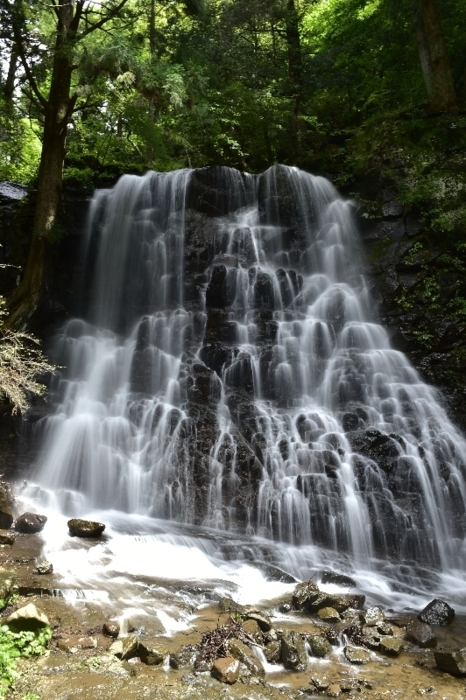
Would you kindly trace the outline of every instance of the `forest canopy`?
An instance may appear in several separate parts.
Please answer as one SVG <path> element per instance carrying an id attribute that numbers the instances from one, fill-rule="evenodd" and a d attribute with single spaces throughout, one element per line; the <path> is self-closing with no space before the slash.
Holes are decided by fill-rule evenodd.
<path id="1" fill-rule="evenodd" d="M 466 87 L 466 5 L 458 0 L 378 0 L 139 0 L 59 3 L 40 0 L 2 0 L 0 17 L 1 65 L 0 178 L 29 183 L 37 177 L 44 136 L 45 102 L 49 100 L 54 65 L 64 52 L 71 65 L 64 178 L 94 185 L 113 178 L 121 172 L 223 164 L 258 172 L 276 162 L 310 166 L 333 144 L 335 148 L 367 120 L 432 104 L 433 111 L 449 111 L 464 103 Z M 438 62 L 438 30 L 444 41 L 449 66 L 441 65 L 439 70 L 450 72 L 454 97 L 434 105 L 432 80 Z M 81 13 L 73 41 L 68 39 L 60 48 L 58 9 L 66 4 L 75 17 L 80 6 Z M 437 12 L 437 33 L 429 26 L 430 5 Z M 434 47 L 429 58 L 429 39 Z"/>

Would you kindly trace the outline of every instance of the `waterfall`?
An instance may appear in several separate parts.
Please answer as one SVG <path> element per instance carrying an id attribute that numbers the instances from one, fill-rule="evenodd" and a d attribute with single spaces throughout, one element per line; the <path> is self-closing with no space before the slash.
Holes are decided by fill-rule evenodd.
<path id="1" fill-rule="evenodd" d="M 386 331 L 377 323 L 362 270 L 361 251 L 350 202 L 343 200 L 328 180 L 285 166 L 276 166 L 255 177 L 226 167 L 122 177 L 113 190 L 97 192 L 92 203 L 84 253 L 89 287 L 83 290 L 83 318 L 68 321 L 55 341 L 55 361 L 65 367 L 50 391 L 53 409 L 42 425 L 42 447 L 36 470 L 36 495 L 44 505 L 71 516 L 107 509 L 195 525 L 277 543 L 286 543 L 295 558 L 302 546 L 348 555 L 355 564 L 369 569 L 373 560 L 398 560 L 444 571 L 465 568 L 466 441 L 449 419 L 434 388 L 424 383 L 404 355 L 391 347 Z"/>

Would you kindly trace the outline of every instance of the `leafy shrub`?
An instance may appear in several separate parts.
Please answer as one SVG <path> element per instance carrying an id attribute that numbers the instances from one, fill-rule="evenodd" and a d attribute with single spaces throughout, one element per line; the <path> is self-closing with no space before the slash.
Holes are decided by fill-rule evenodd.
<path id="1" fill-rule="evenodd" d="M 52 635 L 50 627 L 42 627 L 35 631 L 13 631 L 6 625 L 0 626 L 0 698 L 5 697 L 8 687 L 12 685 L 18 676 L 15 662 L 17 658 L 44 654 L 48 643 Z"/>

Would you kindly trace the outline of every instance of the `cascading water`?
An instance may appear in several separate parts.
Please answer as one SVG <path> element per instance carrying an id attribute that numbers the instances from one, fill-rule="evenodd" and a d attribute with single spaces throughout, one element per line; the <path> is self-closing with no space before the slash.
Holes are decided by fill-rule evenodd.
<path id="1" fill-rule="evenodd" d="M 466 562 L 466 442 L 446 416 L 434 389 L 424 384 L 402 353 L 391 348 L 385 330 L 374 322 L 359 257 L 358 239 L 351 215 L 351 203 L 342 200 L 328 180 L 280 165 L 257 177 L 222 168 L 123 177 L 112 191 L 97 192 L 92 204 L 85 255 L 93 279 L 85 320 L 70 320 L 56 341 L 56 362 L 67 367 L 51 394 L 55 411 L 45 420 L 43 446 L 37 470 L 37 484 L 27 494 L 49 508 L 73 517 L 106 509 L 201 526 L 204 532 L 225 531 L 223 558 L 242 557 L 247 550 L 301 578 L 323 563 L 350 562 L 353 571 L 384 570 L 399 581 L 419 566 L 462 577 Z"/>

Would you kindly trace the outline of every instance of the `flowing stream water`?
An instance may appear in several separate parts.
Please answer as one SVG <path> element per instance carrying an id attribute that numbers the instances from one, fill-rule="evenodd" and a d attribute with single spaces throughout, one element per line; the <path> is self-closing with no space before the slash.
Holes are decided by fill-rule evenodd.
<path id="1" fill-rule="evenodd" d="M 328 180 L 278 165 L 258 177 L 223 168 L 122 177 L 112 190 L 97 191 L 91 204 L 83 258 L 86 274 L 82 284 L 83 318 L 68 321 L 55 341 L 54 360 L 64 367 L 51 388 L 51 414 L 40 423 L 41 449 L 34 474 L 20 494 L 33 508 L 48 513 L 44 551 L 62 577 L 64 587 L 106 591 L 128 609 L 150 609 L 146 594 L 156 582 L 196 580 L 248 602 L 289 591 L 293 578 L 302 580 L 324 569 L 349 573 L 370 597 L 395 609 L 423 604 L 436 592 L 464 606 L 466 471 L 466 441 L 449 419 L 434 388 L 424 383 L 404 355 L 391 347 L 386 331 L 376 321 L 362 271 L 360 247 L 350 202 L 344 201 Z M 67 537 L 67 517 L 90 517 L 106 523 L 109 538 L 92 547 Z M 184 624 L 176 614 L 163 624 L 168 631 Z"/>

